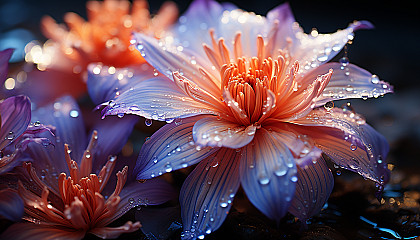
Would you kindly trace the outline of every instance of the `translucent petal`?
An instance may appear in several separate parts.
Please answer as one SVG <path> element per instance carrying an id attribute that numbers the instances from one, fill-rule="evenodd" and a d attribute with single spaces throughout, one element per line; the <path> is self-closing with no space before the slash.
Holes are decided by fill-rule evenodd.
<path id="1" fill-rule="evenodd" d="M 182 239 L 200 239 L 206 235 L 218 229 L 225 219 L 232 205 L 233 199 L 238 189 L 240 184 L 238 168 L 239 168 L 240 153 L 233 149 L 221 148 L 216 153 L 201 161 L 185 181 L 181 190 L 180 200 L 182 213 L 181 214 L 184 227 L 181 236 Z"/>
<path id="2" fill-rule="evenodd" d="M 305 221 L 319 212 L 327 201 L 332 191 L 334 184 L 334 178 L 324 159 L 321 157 L 314 163 L 309 164 L 302 168 L 298 166 L 298 180 L 296 186 L 296 191 L 290 207 L 289 212 L 296 216 L 303 222 Z"/>
<path id="3" fill-rule="evenodd" d="M 166 78 L 155 78 L 143 81 L 127 91 L 123 93 L 114 101 L 109 102 L 102 112 L 103 116 L 111 115 L 130 114 L 134 114 L 155 120 L 166 120 L 181 117 L 186 117 L 194 115 L 209 113 L 213 112 L 210 106 L 207 106 L 194 100 L 188 96 L 173 82 Z"/>
<path id="4" fill-rule="evenodd" d="M 201 119 L 194 125 L 193 130 L 193 134 L 194 140 L 197 144 L 202 146 L 221 147 L 236 148 L 240 148 L 246 145 L 251 142 L 254 137 L 256 131 L 256 127 L 252 125 L 247 127 L 245 126 L 241 126 L 235 123 L 224 120 L 219 117 L 214 116 L 210 116 Z"/>
<path id="5" fill-rule="evenodd" d="M 13 221 L 19 221 L 23 215 L 24 213 L 24 205 L 23 201 L 17 192 L 14 191 L 9 189 L 3 189 L 1 190 L 0 191 L 0 218 L 4 218 Z"/>
<path id="6" fill-rule="evenodd" d="M 8 63 L 10 58 L 11 58 L 13 51 L 13 49 L 5 49 L 7 50 L 0 51 L 0 86 L 3 86 L 4 82 L 6 79 L 8 72 Z"/>
<path id="7" fill-rule="evenodd" d="M 270 218 L 278 221 L 286 214 L 295 191 L 295 187 L 297 179 L 296 175 L 297 171 L 293 156 L 278 134 L 277 136 L 262 128 L 258 130 L 253 141 L 241 150 L 242 157 L 240 167 L 241 184 L 250 201 L 263 213 Z"/>
<path id="8" fill-rule="evenodd" d="M 137 179 L 149 179 L 163 174 L 169 172 L 192 165 L 200 161 L 210 155 L 217 150 L 217 148 L 205 147 L 201 147 L 194 144 L 192 133 L 193 125 L 202 117 L 189 117 L 191 118 L 177 119 L 161 128 L 150 137 L 144 144 L 140 152 L 136 167 L 134 171 L 137 176 Z"/>

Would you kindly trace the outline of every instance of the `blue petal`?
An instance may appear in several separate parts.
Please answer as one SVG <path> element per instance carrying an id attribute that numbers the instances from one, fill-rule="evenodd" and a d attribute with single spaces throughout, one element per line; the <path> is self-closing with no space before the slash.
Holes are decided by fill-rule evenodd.
<path id="1" fill-rule="evenodd" d="M 183 184 L 180 197 L 181 209 L 181 215 L 183 223 L 183 232 L 180 237 L 183 239 L 201 239 L 206 235 L 219 228 L 225 219 L 231 207 L 233 199 L 240 185 L 239 174 L 239 169 L 240 153 L 233 149 L 222 148 L 215 153 L 199 163 L 192 173 L 188 177 Z"/>
<path id="2" fill-rule="evenodd" d="M 133 114 L 156 120 L 165 120 L 180 117 L 186 117 L 199 114 L 212 113 L 210 106 L 207 106 L 196 101 L 188 96 L 173 82 L 166 78 L 158 78 L 160 77 L 146 80 L 136 85 L 130 90 L 123 93 L 116 99 L 110 103 L 102 111 L 103 116 L 112 115 L 129 114 Z"/>
<path id="3" fill-rule="evenodd" d="M 92 100 L 96 104 L 98 104 L 112 100 L 122 93 L 128 90 L 133 86 L 144 80 L 149 79 L 154 77 L 153 72 L 153 68 L 149 64 L 145 64 L 134 66 L 127 68 L 117 68 L 105 66 L 98 64 L 92 64 L 88 66 L 88 76 L 87 85 L 89 94 Z"/>
<path id="4" fill-rule="evenodd" d="M 102 120 L 98 117 L 99 121 L 96 122 L 92 129 L 97 131 L 98 137 L 97 144 L 95 148 L 94 166 L 98 166 L 95 168 L 100 171 L 100 170 L 107 160 L 110 155 L 117 155 L 121 150 L 126 143 L 135 125 L 138 121 L 140 117 L 134 116 L 129 115 L 122 118 L 115 116 L 111 116 L 107 118 Z"/>
<path id="5" fill-rule="evenodd" d="M 134 171 L 137 176 L 137 179 L 147 179 L 155 177 L 167 172 L 169 172 L 192 165 L 200 161 L 210 155 L 217 150 L 216 148 L 196 146 L 193 141 L 192 129 L 196 121 L 200 120 L 200 117 L 191 117 L 184 119 L 177 119 L 173 122 L 162 127 L 150 137 L 150 139 L 145 142 L 140 151 L 139 157 Z"/>
<path id="6" fill-rule="evenodd" d="M 11 143 L 21 135 L 27 128 L 30 122 L 31 118 L 31 104 L 29 98 L 25 96 L 18 96 L 14 97 L 10 97 L 1 102 L 0 103 L 1 128 L 0 129 L 0 150 L 1 150 Z"/>
<path id="7" fill-rule="evenodd" d="M 242 149 L 242 157 L 240 167 L 241 183 L 250 201 L 263 213 L 270 218 L 279 221 L 287 212 L 294 193 L 297 179 L 296 175 L 297 171 L 293 155 L 284 143 L 282 143 L 282 136 L 261 128 L 257 132 L 253 141 Z"/>
<path id="8" fill-rule="evenodd" d="M 305 221 L 319 212 L 327 201 L 332 191 L 334 183 L 334 178 L 323 157 L 320 157 L 316 163 L 309 164 L 302 168 L 298 167 L 298 178 L 295 195 L 288 211 L 297 217 L 303 222 Z"/>
<path id="9" fill-rule="evenodd" d="M 18 221 L 20 220 L 24 213 L 24 205 L 23 201 L 19 195 L 19 194 L 12 190 L 8 189 L 4 189 L 0 190 L 0 218 L 5 218 L 12 221 Z"/>

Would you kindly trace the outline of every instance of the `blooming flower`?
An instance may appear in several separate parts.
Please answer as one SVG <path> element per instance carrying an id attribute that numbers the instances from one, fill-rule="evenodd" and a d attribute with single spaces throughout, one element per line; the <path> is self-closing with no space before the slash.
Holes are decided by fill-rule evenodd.
<path id="1" fill-rule="evenodd" d="M 83 78 L 89 63 L 100 63 L 107 66 L 112 66 L 113 71 L 118 68 L 141 64 L 145 62 L 138 51 L 130 45 L 132 31 L 139 31 L 154 37 L 160 37 L 164 30 L 176 20 L 178 12 L 174 3 L 166 2 L 152 19 L 149 14 L 147 0 L 135 0 L 131 5 L 129 1 L 104 0 L 106 1 L 87 1 L 87 22 L 78 15 L 70 12 L 63 17 L 68 28 L 58 25 L 52 18 L 47 16 L 42 19 L 41 26 L 45 36 L 51 39 L 45 43 L 43 47 L 31 43 L 27 47 L 26 61 L 36 63 L 38 69 L 45 72 L 34 71 L 29 74 L 28 81 L 24 87 L 33 95 L 29 96 L 37 102 L 44 103 L 50 99 L 54 99 L 66 93 L 75 96 L 80 96 L 86 89 Z M 48 88 L 42 87 L 48 85 Z"/>
<path id="2" fill-rule="evenodd" d="M 56 130 L 57 138 L 51 139 L 55 147 L 51 149 L 38 144 L 29 144 L 25 153 L 25 159 L 30 160 L 3 177 L 3 181 L 13 185 L 13 179 L 18 179 L 17 188 L 19 194 L 23 200 L 25 212 L 23 219 L 28 222 L 14 224 L 3 233 L 2 238 L 12 237 L 14 239 L 54 239 L 58 238 L 73 239 L 82 239 L 86 233 L 91 233 L 102 238 L 116 238 L 121 234 L 138 230 L 141 226 L 139 222 L 133 223 L 129 221 L 121 227 L 106 227 L 133 207 L 144 204 L 160 204 L 170 199 L 173 195 L 173 191 L 168 184 L 160 180 L 142 183 L 129 180 L 129 164 L 117 160 L 116 156 L 105 157 L 119 152 L 127 139 L 127 131 L 131 131 L 133 126 L 117 126 L 114 120 L 102 122 L 96 126 L 84 151 L 86 144 L 85 130 L 77 104 L 71 98 L 65 97 L 46 107 L 38 110 L 33 114 L 33 119 L 57 126 Z M 114 179 L 114 168 L 121 170 L 116 173 L 117 180 Z M 121 164 L 128 165 L 122 168 Z"/>
<path id="3" fill-rule="evenodd" d="M 278 221 L 289 211 L 304 221 L 318 212 L 327 200 L 333 186 L 333 177 L 322 156 L 324 152 L 336 165 L 356 172 L 382 185 L 387 181 L 389 173 L 384 159 L 388 151 L 388 145 L 383 137 L 367 124 L 363 118 L 349 109 L 335 108 L 332 101 L 337 99 L 377 97 L 392 91 L 391 86 L 368 72 L 352 64 L 345 58 L 339 63 L 328 63 L 353 36 L 354 30 L 371 26 L 366 22 L 355 22 L 346 29 L 330 34 L 306 35 L 295 22 L 288 4 L 281 5 L 268 13 L 267 18 L 235 9 L 230 5 L 223 5 L 207 0 L 199 0 L 194 2 L 185 15 L 180 17 L 179 23 L 159 41 L 140 34 L 135 35 L 137 47 L 145 59 L 160 72 L 156 78 L 138 82 L 130 89 L 120 94 L 103 109 L 103 116 L 130 113 L 157 120 L 165 120 L 170 123 L 159 130 L 143 145 L 136 167 L 137 179 L 148 179 L 178 169 L 198 163 L 195 169 L 184 182 L 180 196 L 184 231 L 182 235 L 183 239 L 202 238 L 219 227 L 228 213 L 237 190 L 241 184 L 250 201 L 265 215 Z"/>

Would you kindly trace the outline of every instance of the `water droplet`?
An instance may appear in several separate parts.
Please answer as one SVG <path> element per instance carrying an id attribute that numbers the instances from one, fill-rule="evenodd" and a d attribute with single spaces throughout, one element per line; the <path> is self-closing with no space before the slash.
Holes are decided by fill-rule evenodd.
<path id="1" fill-rule="evenodd" d="M 330 111 L 334 106 L 334 105 L 333 101 L 328 101 L 330 102 L 325 103 L 324 108 L 328 111 Z"/>
<path id="2" fill-rule="evenodd" d="M 200 239 L 204 239 L 204 235 L 200 235 L 196 238 Z"/>
<path id="3" fill-rule="evenodd" d="M 292 176 L 290 180 L 293 182 L 297 182 L 298 180 L 297 176 Z"/>
<path id="4" fill-rule="evenodd" d="M 140 111 L 140 109 L 137 105 L 133 105 L 128 108 L 130 111 Z"/>
<path id="5" fill-rule="evenodd" d="M 124 113 L 118 113 L 117 116 L 119 118 L 123 118 L 124 117 Z"/>
<path id="6" fill-rule="evenodd" d="M 341 171 L 339 170 L 337 170 L 336 173 L 337 175 L 341 175 Z"/>
<path id="7" fill-rule="evenodd" d="M 152 119 L 146 119 L 145 121 L 145 125 L 149 127 L 152 125 Z"/>
<path id="8" fill-rule="evenodd" d="M 227 202 L 221 202 L 220 205 L 220 207 L 225 208 L 229 205 L 228 204 Z"/>
<path id="9" fill-rule="evenodd" d="M 342 57 L 339 61 L 342 65 L 343 66 L 345 67 L 346 66 L 349 64 L 349 59 L 346 57 Z"/>
<path id="10" fill-rule="evenodd" d="M 267 176 L 263 175 L 264 176 L 261 176 L 258 180 L 261 185 L 267 185 L 270 181 L 270 180 Z"/>
<path id="11" fill-rule="evenodd" d="M 327 60 L 328 60 L 328 55 L 325 54 L 325 55 L 318 56 L 317 60 L 318 58 L 318 61 L 323 62 Z"/>
<path id="12" fill-rule="evenodd" d="M 40 121 L 36 121 L 36 123 L 35 121 L 33 125 L 36 127 L 39 127 L 41 125 Z"/>
<path id="13" fill-rule="evenodd" d="M 351 150 L 354 151 L 357 149 L 357 146 L 353 144 L 351 144 L 350 147 Z"/>
<path id="14" fill-rule="evenodd" d="M 171 164 L 169 163 L 168 162 L 165 166 L 165 171 L 167 172 L 171 172 L 173 169 Z"/>
<path id="15" fill-rule="evenodd" d="M 128 201 L 130 204 L 134 204 L 134 202 L 135 202 L 133 198 L 129 198 Z"/>
<path id="16" fill-rule="evenodd" d="M 7 140 L 13 140 L 15 137 L 14 133 L 11 131 L 10 131 L 6 137 Z"/>
<path id="17" fill-rule="evenodd" d="M 371 82 L 374 84 L 378 84 L 379 83 L 379 79 L 377 75 L 372 75 L 371 78 Z"/>

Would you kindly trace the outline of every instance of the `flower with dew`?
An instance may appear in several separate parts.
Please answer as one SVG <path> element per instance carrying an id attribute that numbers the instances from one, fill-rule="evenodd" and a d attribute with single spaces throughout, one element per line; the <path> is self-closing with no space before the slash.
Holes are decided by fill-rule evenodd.
<path id="1" fill-rule="evenodd" d="M 106 226 L 135 206 L 149 204 L 161 204 L 172 198 L 174 193 L 169 184 L 160 180 L 140 183 L 129 177 L 130 163 L 118 159 L 114 154 L 119 152 L 127 139 L 126 127 L 115 124 L 115 119 L 108 119 L 99 123 L 92 132 L 89 142 L 86 144 L 86 131 L 77 104 L 69 96 L 58 100 L 54 104 L 38 110 L 34 113 L 33 120 L 45 122 L 56 126 L 56 138 L 50 138 L 55 147 L 47 148 L 38 144 L 28 144 L 25 157 L 28 162 L 1 177 L 1 181 L 16 189 L 23 200 L 25 212 L 23 218 L 24 222 L 11 225 L 0 238 L 27 239 L 81 239 L 88 233 L 104 238 L 117 238 L 120 234 L 136 231 L 142 226 L 138 221 L 134 223 L 130 221 L 119 227 Z"/>
<path id="2" fill-rule="evenodd" d="M 183 185 L 180 197 L 183 225 L 182 239 L 201 238 L 220 227 L 230 209 L 234 197 L 240 185 L 253 205 L 270 218 L 279 221 L 288 211 L 304 221 L 318 212 L 327 200 L 333 186 L 333 177 L 323 157 L 324 152 L 337 166 L 354 171 L 376 182 L 380 188 L 387 182 L 389 174 L 385 160 L 389 148 L 385 139 L 364 121 L 363 117 L 348 108 L 336 108 L 331 101 L 339 99 L 377 97 L 392 91 L 392 87 L 375 76 L 343 59 L 340 63 L 326 63 L 340 51 L 357 29 L 371 27 L 368 22 L 355 22 L 346 29 L 330 34 L 306 35 L 295 22 L 288 4 L 283 4 L 269 12 L 266 18 L 208 0 L 196 0 L 169 33 L 159 41 L 140 34 L 135 35 L 137 47 L 147 61 L 158 70 L 157 78 L 141 81 L 109 103 L 103 110 L 103 116 L 130 113 L 156 120 L 165 120 L 169 123 L 156 132 L 142 147 L 136 167 L 137 179 L 147 179 L 198 163 Z"/>
<path id="3" fill-rule="evenodd" d="M 46 95 L 53 99 L 66 93 L 75 96 L 79 96 L 84 93 L 86 88 L 83 80 L 87 67 L 91 63 L 99 63 L 113 68 L 111 69 L 126 67 L 143 64 L 145 61 L 137 50 L 130 45 L 132 31 L 142 32 L 158 39 L 163 33 L 178 17 L 178 11 L 176 5 L 171 2 L 164 3 L 156 15 L 150 17 L 147 0 L 136 0 L 131 3 L 126 0 L 106 0 L 104 1 L 88 1 L 86 5 L 88 20 L 86 21 L 75 13 L 69 12 L 63 17 L 67 27 L 58 24 L 51 17 L 47 16 L 42 19 L 41 28 L 45 36 L 51 39 L 42 46 L 31 43 L 26 47 L 26 61 L 35 63 L 38 69 L 45 72 L 34 71 L 28 76 L 31 86 L 27 91 L 31 91 L 31 88 L 37 88 L 35 95 L 42 100 L 47 101 Z M 47 84 L 49 89 L 43 88 Z"/>

